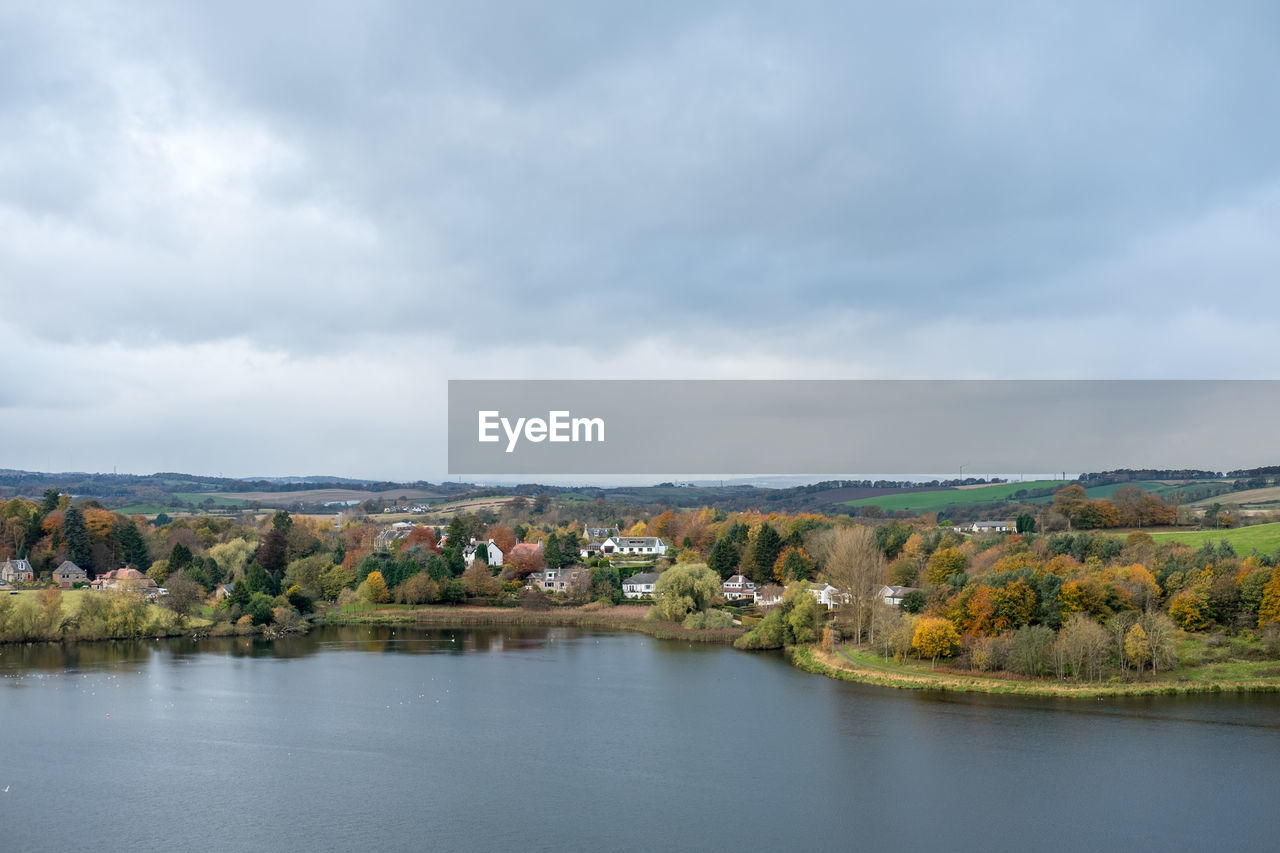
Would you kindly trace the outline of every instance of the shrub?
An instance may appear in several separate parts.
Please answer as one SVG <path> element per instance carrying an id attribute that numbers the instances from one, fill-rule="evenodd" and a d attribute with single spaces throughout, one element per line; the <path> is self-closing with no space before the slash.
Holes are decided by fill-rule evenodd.
<path id="1" fill-rule="evenodd" d="M 701 630 L 717 630 L 733 627 L 733 616 L 721 610 L 711 610 L 706 612 L 692 613 L 682 622 L 683 628 Z"/>

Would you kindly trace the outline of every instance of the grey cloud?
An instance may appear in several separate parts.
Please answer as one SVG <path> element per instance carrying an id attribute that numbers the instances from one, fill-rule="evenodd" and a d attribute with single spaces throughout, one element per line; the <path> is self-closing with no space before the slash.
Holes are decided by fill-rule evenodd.
<path id="1" fill-rule="evenodd" d="M 451 3 L 157 5 L 112 9 L 85 4 L 67 23 L 30 11 L 14 28 L 38 36 L 43 49 L 9 54 L 4 121 L 19 132 L 0 160 L 0 202 L 63 234 L 42 248 L 37 226 L 17 260 L 0 261 L 10 282 L 39 282 L 45 294 L 25 319 L 45 336 L 62 332 L 51 316 L 77 318 L 85 337 L 203 340 L 235 335 L 302 350 L 337 347 L 387 331 L 468 339 L 467 329 L 441 319 L 497 313 L 570 335 L 612 325 L 622 313 L 686 332 L 716 322 L 748 336 L 784 323 L 825 325 L 847 315 L 871 315 L 891 325 L 954 318 L 1076 316 L 1128 310 L 1159 324 L 1184 307 L 1165 302 L 1177 234 L 1196 235 L 1195 271 L 1232 267 L 1219 293 L 1275 310 L 1268 274 L 1275 262 L 1261 239 L 1277 222 L 1266 192 L 1276 173 L 1276 115 L 1265 108 L 1278 63 L 1276 13 L 1269 4 L 1234 5 L 1229 13 L 1192 4 L 1085 5 L 809 4 L 794 8 L 585 3 L 554 7 Z M 288 155 L 234 176 L 240 197 L 184 197 L 138 147 L 131 120 L 158 132 L 259 131 Z M 137 117 L 137 91 L 100 83 L 123 66 L 154 78 L 159 113 Z M 1230 239 L 1205 224 L 1214 208 L 1231 211 L 1256 227 Z M 1173 270 L 1180 296 L 1196 287 L 1186 270 Z"/>

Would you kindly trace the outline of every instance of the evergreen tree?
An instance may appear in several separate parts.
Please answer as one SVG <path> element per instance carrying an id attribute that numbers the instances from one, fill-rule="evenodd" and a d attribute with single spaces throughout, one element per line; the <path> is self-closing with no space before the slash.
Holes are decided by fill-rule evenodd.
<path id="1" fill-rule="evenodd" d="M 559 568 L 563 564 L 559 538 L 556 533 L 552 532 L 545 541 L 543 550 L 545 563 L 550 568 Z"/>
<path id="2" fill-rule="evenodd" d="M 93 564 L 90 539 L 82 509 L 72 506 L 67 509 L 65 514 L 63 528 L 64 539 L 68 548 L 68 558 L 83 569 L 96 568 Z"/>
<path id="3" fill-rule="evenodd" d="M 152 562 L 149 551 L 143 538 L 135 523 L 131 519 L 116 523 L 115 535 L 126 563 L 145 573 L 151 566 Z"/>
<path id="4" fill-rule="evenodd" d="M 177 543 L 172 547 L 168 560 L 169 573 L 172 574 L 185 568 L 190 565 L 193 559 L 193 555 L 189 548 L 181 543 Z"/>
<path id="5" fill-rule="evenodd" d="M 734 574 L 739 562 L 739 550 L 728 534 L 718 539 L 714 544 L 707 564 L 720 575 L 722 579 L 727 579 Z"/>
<path id="6" fill-rule="evenodd" d="M 57 509 L 60 496 L 58 489 L 54 488 L 48 488 L 44 491 L 40 511 L 42 516 L 46 516 L 50 513 Z"/>
<path id="7" fill-rule="evenodd" d="M 782 538 L 768 523 L 762 525 L 753 545 L 753 554 L 756 577 L 751 578 L 757 583 L 766 583 L 771 580 L 770 575 L 783 547 Z"/>

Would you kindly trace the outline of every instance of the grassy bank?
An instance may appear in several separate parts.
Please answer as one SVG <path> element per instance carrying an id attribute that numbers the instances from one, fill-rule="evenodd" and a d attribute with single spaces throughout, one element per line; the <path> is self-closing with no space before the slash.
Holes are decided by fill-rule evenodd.
<path id="1" fill-rule="evenodd" d="M 730 643 L 744 632 L 741 628 L 718 630 L 689 630 L 679 624 L 645 619 L 648 608 L 625 605 L 601 608 L 556 606 L 545 612 L 513 608 L 428 605 L 415 607 L 400 606 L 324 615 L 316 620 L 322 624 L 406 624 L 424 627 L 463 627 L 495 625 L 573 627 L 640 632 L 661 639 L 675 639 L 701 642 Z"/>
<path id="2" fill-rule="evenodd" d="M 1275 662 L 1247 666 L 1232 662 L 1221 668 L 1179 668 L 1167 673 L 1132 681 L 1085 682 L 1081 683 L 993 677 L 930 669 L 926 663 L 914 661 L 884 663 L 882 658 L 845 646 L 830 654 L 815 645 L 789 648 L 787 657 L 800 669 L 836 679 L 887 687 L 998 694 L 1074 698 L 1100 698 L 1113 696 L 1167 695 L 1236 692 L 1280 692 L 1280 679 L 1260 676 L 1259 671 L 1275 671 Z"/>

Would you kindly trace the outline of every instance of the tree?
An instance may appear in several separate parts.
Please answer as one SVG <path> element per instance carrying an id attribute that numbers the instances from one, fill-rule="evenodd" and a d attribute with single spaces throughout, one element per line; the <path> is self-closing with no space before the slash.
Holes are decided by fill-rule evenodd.
<path id="1" fill-rule="evenodd" d="M 1134 624 L 1125 635 L 1125 652 L 1128 659 L 1137 666 L 1139 679 L 1141 677 L 1143 666 L 1151 660 L 1151 648 L 1147 633 L 1140 624 Z"/>
<path id="2" fill-rule="evenodd" d="M 940 586 L 946 583 L 952 576 L 964 571 L 966 564 L 965 556 L 956 547 L 948 546 L 936 549 L 931 555 L 927 563 L 926 572 L 926 579 L 932 586 Z"/>
<path id="3" fill-rule="evenodd" d="M 959 635 L 954 626 L 949 620 L 939 617 L 921 617 L 916 621 L 912 644 L 922 656 L 931 658 L 931 668 L 935 667 L 939 657 L 952 655 L 959 648 Z"/>
<path id="4" fill-rule="evenodd" d="M 178 619 L 178 624 L 183 625 L 191 612 L 203 602 L 205 591 L 201 585 L 190 579 L 181 570 L 167 578 L 166 587 L 169 594 L 161 598 L 161 604 L 174 612 Z"/>
<path id="5" fill-rule="evenodd" d="M 1209 605 L 1207 592 L 1198 586 L 1179 591 L 1169 602 L 1169 614 L 1179 627 L 1186 631 L 1193 632 L 1202 630 L 1208 626 L 1209 622 L 1208 613 Z"/>
<path id="6" fill-rule="evenodd" d="M 737 544 L 727 535 L 718 538 L 713 546 L 707 563 L 721 578 L 726 580 L 734 574 L 738 566 L 740 556 Z"/>
<path id="7" fill-rule="evenodd" d="M 1280 622 L 1280 566 L 1272 570 L 1270 578 L 1263 587 L 1258 613 L 1258 626 L 1263 627 L 1269 623 Z"/>
<path id="8" fill-rule="evenodd" d="M 378 604 L 390 602 L 390 595 L 385 580 L 381 572 L 376 570 L 370 572 L 360 586 L 358 593 L 364 600 L 371 604 Z"/>
<path id="9" fill-rule="evenodd" d="M 146 543 L 133 520 L 128 519 L 118 521 L 115 528 L 115 536 L 120 545 L 125 562 L 140 571 L 147 572 L 152 562 Z"/>
<path id="10" fill-rule="evenodd" d="M 69 506 L 65 512 L 63 520 L 63 536 L 68 548 L 68 558 L 82 568 L 95 568 L 92 556 L 92 549 L 83 511 L 78 506 Z"/>
<path id="11" fill-rule="evenodd" d="M 841 611 L 851 615 L 854 622 L 854 642 L 861 644 L 864 626 L 868 622 L 869 608 L 883 583 L 886 571 L 886 561 L 873 530 L 867 526 L 840 527 L 829 540 L 823 562 L 825 579 L 837 588 Z"/>
<path id="12" fill-rule="evenodd" d="M 767 582 L 771 579 L 769 575 L 783 547 L 783 542 L 780 536 L 774 528 L 765 522 L 758 532 L 752 547 L 753 564 L 755 568 L 753 580 L 758 584 Z"/>
<path id="13" fill-rule="evenodd" d="M 655 595 L 658 600 L 649 613 L 650 618 L 681 623 L 689 613 L 705 611 L 717 601 L 721 593 L 721 580 L 718 574 L 704 564 L 687 563 L 674 566 L 661 573 L 655 585 Z"/>
<path id="14" fill-rule="evenodd" d="M 563 562 L 559 538 L 555 531 L 549 534 L 544 542 L 543 551 L 545 561 L 547 566 L 551 568 L 558 568 L 562 566 Z"/>
<path id="15" fill-rule="evenodd" d="M 813 562 L 805 550 L 794 546 L 789 546 L 784 550 L 775 563 L 773 571 L 774 578 L 782 584 L 794 580 L 808 580 L 812 572 Z"/>
<path id="16" fill-rule="evenodd" d="M 1035 517 L 1028 513 L 1018 514 L 1015 520 L 1015 531 L 1020 534 L 1029 533 L 1034 533 L 1036 528 Z"/>
<path id="17" fill-rule="evenodd" d="M 501 588 L 497 579 L 493 576 L 487 563 L 477 558 L 464 572 L 461 579 L 468 595 L 475 596 L 489 596 L 497 594 Z"/>
<path id="18" fill-rule="evenodd" d="M 1108 642 L 1107 631 L 1091 616 L 1080 611 L 1071 614 L 1059 634 L 1058 639 L 1073 675 L 1077 679 L 1094 678 L 1100 680 Z"/>

